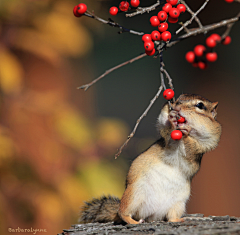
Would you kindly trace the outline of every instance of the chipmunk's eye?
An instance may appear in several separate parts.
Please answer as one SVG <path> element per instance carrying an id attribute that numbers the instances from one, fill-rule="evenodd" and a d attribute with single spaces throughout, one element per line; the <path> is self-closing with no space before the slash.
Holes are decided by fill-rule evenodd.
<path id="1" fill-rule="evenodd" d="M 195 105 L 195 106 L 200 109 L 205 109 L 206 111 L 206 108 L 202 102 L 199 103 Z"/>

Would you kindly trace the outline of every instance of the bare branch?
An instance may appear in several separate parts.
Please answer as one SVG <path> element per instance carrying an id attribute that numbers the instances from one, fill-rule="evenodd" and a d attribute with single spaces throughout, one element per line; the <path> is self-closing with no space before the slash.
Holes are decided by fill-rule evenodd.
<path id="1" fill-rule="evenodd" d="M 96 20 L 104 24 L 110 25 L 110 26 L 119 28 L 120 30 L 121 28 L 121 33 L 126 32 L 137 35 L 141 36 L 144 35 L 144 32 L 138 32 L 134 30 L 128 29 L 122 26 L 110 19 L 109 20 L 105 20 L 95 15 L 95 14 L 88 11 L 86 12 L 88 13 L 83 14 L 86 16 Z"/>
<path id="2" fill-rule="evenodd" d="M 202 33 L 203 33 L 213 30 L 217 28 L 222 27 L 235 22 L 239 21 L 239 16 L 226 20 L 220 21 L 220 22 L 205 26 L 201 28 L 195 29 L 197 30 L 190 31 L 190 32 L 179 37 L 179 39 L 184 39 L 189 37 L 195 35 Z M 172 45 L 167 45 L 170 46 Z M 169 44 L 171 44 L 170 42 Z"/>
<path id="3" fill-rule="evenodd" d="M 124 143 L 119 149 L 117 153 L 115 155 L 115 159 L 117 159 L 117 157 L 121 154 L 122 150 L 127 144 L 134 135 L 137 129 L 139 124 L 143 118 L 147 115 L 148 112 L 151 108 L 154 103 L 161 93 L 163 89 L 162 83 L 161 85 L 158 90 L 158 91 L 154 97 L 150 102 L 150 103 L 146 109 L 137 121 L 133 130 Z"/>
<path id="4" fill-rule="evenodd" d="M 157 3 L 156 3 L 151 6 L 142 8 L 143 7 L 138 7 L 135 12 L 127 14 L 126 13 L 126 17 L 132 17 L 137 15 L 147 13 L 145 12 L 149 13 L 151 11 L 155 10 L 157 6 L 158 7 L 160 5 L 160 1 L 158 0 Z"/>
<path id="5" fill-rule="evenodd" d="M 90 83 L 83 85 L 77 88 L 78 89 L 84 89 L 85 91 L 91 86 L 101 79 L 102 78 L 106 76 L 108 74 L 119 68 L 131 63 L 144 57 L 148 54 L 144 53 L 136 57 L 132 58 L 132 59 L 118 65 L 106 71 L 100 76 L 94 80 Z"/>
<path id="6" fill-rule="evenodd" d="M 210 0 L 206 0 L 203 5 L 199 8 L 197 12 L 193 13 L 195 12 L 192 12 L 192 11 L 184 1 L 185 0 L 181 0 L 181 1 L 186 7 L 189 12 L 192 16 L 190 20 L 186 21 L 180 29 L 176 31 L 176 35 L 177 34 L 187 27 L 188 25 L 192 23 L 193 19 L 195 19 L 199 26 L 199 28 L 202 28 L 203 27 L 200 21 L 197 16 L 205 7 L 209 1 Z"/>

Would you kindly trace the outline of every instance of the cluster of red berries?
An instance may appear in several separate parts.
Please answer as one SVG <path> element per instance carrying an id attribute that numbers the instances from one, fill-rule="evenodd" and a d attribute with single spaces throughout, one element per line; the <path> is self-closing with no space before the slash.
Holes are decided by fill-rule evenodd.
<path id="1" fill-rule="evenodd" d="M 131 4 L 132 7 L 138 7 L 140 3 L 140 1 L 138 0 L 131 0 L 129 5 L 129 3 L 126 1 L 122 1 L 119 5 L 119 9 L 124 12 L 129 10 L 130 5 Z M 109 13 L 112 15 L 117 15 L 118 11 L 118 8 L 114 6 L 110 8 Z"/>
<path id="2" fill-rule="evenodd" d="M 87 10 L 87 5 L 83 3 L 81 3 L 77 5 L 73 8 L 73 14 L 77 17 L 81 17 Z"/>
<path id="3" fill-rule="evenodd" d="M 176 23 L 180 14 L 186 11 L 186 6 L 182 4 L 178 4 L 175 8 L 174 6 L 178 3 L 178 0 L 167 0 L 167 3 L 163 6 L 161 11 L 158 12 L 157 16 L 153 16 L 150 18 L 150 22 L 153 27 L 158 27 L 158 30 L 154 30 L 151 34 L 147 34 L 143 35 L 142 40 L 144 44 L 145 51 L 147 55 L 151 56 L 155 54 L 154 41 L 161 41 L 161 40 L 166 42 L 171 40 L 171 34 L 168 30 L 167 32 L 168 27 L 168 23 L 166 21 L 168 20 L 169 23 Z"/>
<path id="4" fill-rule="evenodd" d="M 195 46 L 194 51 L 191 51 L 187 52 L 185 57 L 187 61 L 193 65 L 195 67 L 199 67 L 200 69 L 204 69 L 207 67 L 207 63 L 210 62 L 215 62 L 217 59 L 217 53 L 213 51 L 213 49 L 218 43 L 222 43 L 224 45 L 228 45 L 231 41 L 231 37 L 229 36 L 227 36 L 222 40 L 221 36 L 217 34 L 211 34 L 206 40 L 206 45 L 208 48 L 202 45 L 199 45 Z"/>

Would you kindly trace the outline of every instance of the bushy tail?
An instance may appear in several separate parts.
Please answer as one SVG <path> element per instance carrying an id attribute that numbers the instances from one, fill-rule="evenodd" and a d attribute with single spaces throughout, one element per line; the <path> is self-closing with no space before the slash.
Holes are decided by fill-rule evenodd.
<path id="1" fill-rule="evenodd" d="M 118 211 L 120 203 L 120 199 L 116 197 L 112 196 L 108 195 L 110 196 L 103 196 L 100 198 L 94 198 L 90 201 L 85 202 L 85 204 L 82 208 L 80 214 L 79 223 L 92 223 L 96 222 L 105 223 L 110 222 L 121 223 L 122 221 L 118 215 Z"/>

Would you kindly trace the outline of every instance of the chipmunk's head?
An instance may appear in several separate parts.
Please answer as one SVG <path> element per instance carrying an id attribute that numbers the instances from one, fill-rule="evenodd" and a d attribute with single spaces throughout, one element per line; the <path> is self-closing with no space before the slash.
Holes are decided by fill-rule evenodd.
<path id="1" fill-rule="evenodd" d="M 175 122 L 176 128 L 179 127 L 184 132 L 184 127 L 191 127 L 186 129 L 188 136 L 195 139 L 204 146 L 208 151 L 216 147 L 220 139 L 221 131 L 221 125 L 217 121 L 217 112 L 218 102 L 212 102 L 205 98 L 199 95 L 191 94 L 182 94 L 176 101 L 172 106 L 173 110 L 169 113 L 174 112 L 181 116 L 185 118 L 185 122 L 181 123 Z"/>
<path id="2" fill-rule="evenodd" d="M 161 133 L 165 126 L 172 126 L 173 129 L 180 129 L 186 138 L 192 138 L 196 140 L 203 146 L 204 152 L 206 152 L 216 147 L 220 139 L 221 131 L 221 125 L 216 121 L 217 116 L 217 112 L 218 102 L 212 102 L 206 99 L 199 95 L 191 94 L 181 94 L 177 100 L 173 103 L 171 109 L 167 103 L 163 108 L 158 119 L 158 125 Z M 178 122 L 179 116 L 184 117 L 185 121 L 181 123 Z"/>

